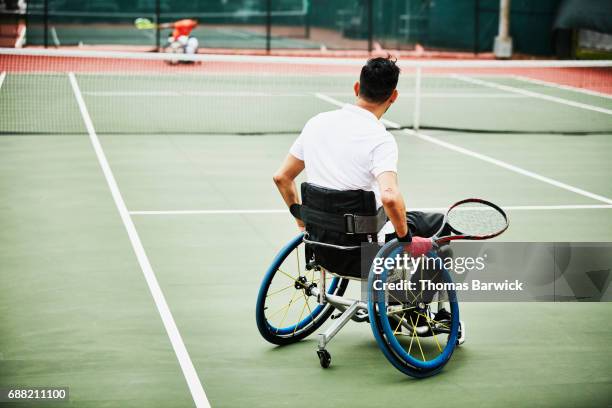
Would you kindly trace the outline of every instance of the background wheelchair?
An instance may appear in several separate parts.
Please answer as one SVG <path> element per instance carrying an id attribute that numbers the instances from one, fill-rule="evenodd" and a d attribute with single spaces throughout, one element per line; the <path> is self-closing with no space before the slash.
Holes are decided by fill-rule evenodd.
<path id="1" fill-rule="evenodd" d="M 458 301 L 449 272 L 438 262 L 438 268 L 411 270 L 404 265 L 399 268 L 394 262 L 386 263 L 385 259 L 403 255 L 405 245 L 394 239 L 384 244 L 372 258 L 383 262 L 369 265 L 365 300 L 343 298 L 350 279 L 362 279 L 360 262 L 366 258 L 361 251 L 363 242 L 375 242 L 376 235 L 387 220 L 382 209 L 377 209 L 374 194 L 369 191 L 336 191 L 304 183 L 301 187 L 303 206 L 292 206 L 291 213 L 305 222 L 306 233 L 298 235 L 283 248 L 267 270 L 258 295 L 256 307 L 256 322 L 261 335 L 272 344 L 283 345 L 298 341 L 312 334 L 331 316 L 335 321 L 325 332 L 319 334 L 318 357 L 322 367 L 329 367 L 332 360 L 326 346 L 349 320 L 369 323 L 379 348 L 392 365 L 405 374 L 420 378 L 437 374 L 450 359 L 455 348 L 465 341 L 465 325 L 460 321 Z M 437 215 L 437 230 L 432 237 L 435 249 L 426 254 L 428 258 L 441 260 L 450 256 L 449 243 L 456 239 L 481 240 L 498 236 L 508 228 L 508 218 L 500 207 L 480 199 L 467 199 L 454 203 L 444 217 Z M 416 287 L 400 289 L 387 284 L 422 280 L 440 285 L 434 290 Z"/>

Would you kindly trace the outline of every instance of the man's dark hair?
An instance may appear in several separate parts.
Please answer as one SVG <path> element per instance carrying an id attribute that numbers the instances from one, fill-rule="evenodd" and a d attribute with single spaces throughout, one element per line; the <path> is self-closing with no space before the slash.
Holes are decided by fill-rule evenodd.
<path id="1" fill-rule="evenodd" d="M 396 65 L 396 61 L 390 58 L 377 57 L 368 60 L 366 64 L 362 68 L 360 76 L 360 87 L 359 96 L 370 102 L 381 103 L 388 99 L 397 85 L 400 71 L 400 68 Z"/>

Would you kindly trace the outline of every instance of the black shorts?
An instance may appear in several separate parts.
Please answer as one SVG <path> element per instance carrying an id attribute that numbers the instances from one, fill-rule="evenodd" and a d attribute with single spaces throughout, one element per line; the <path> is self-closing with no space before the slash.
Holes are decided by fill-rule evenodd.
<path id="1" fill-rule="evenodd" d="M 406 213 L 408 226 L 412 236 L 428 237 L 432 237 L 440 228 L 444 219 L 444 215 L 439 213 L 427 213 L 419 211 L 411 211 Z M 441 236 L 450 235 L 450 228 L 446 226 L 441 232 Z M 386 242 L 397 237 L 395 233 L 385 235 L 385 242 Z"/>

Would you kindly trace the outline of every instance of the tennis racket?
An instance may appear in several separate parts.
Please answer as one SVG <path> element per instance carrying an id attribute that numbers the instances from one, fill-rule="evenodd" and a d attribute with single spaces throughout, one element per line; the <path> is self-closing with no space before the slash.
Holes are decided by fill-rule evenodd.
<path id="1" fill-rule="evenodd" d="M 438 247 L 454 240 L 484 240 L 493 238 L 502 234 L 509 227 L 509 221 L 505 212 L 498 206 L 488 201 L 475 198 L 469 198 L 457 202 L 450 207 L 445 215 L 443 225 L 432 238 L 433 243 Z M 447 224 L 450 228 L 453 234 L 439 237 Z"/>
<path id="2" fill-rule="evenodd" d="M 135 27 L 140 30 L 147 29 L 154 29 L 158 26 L 157 25 L 146 18 L 137 18 L 134 22 Z"/>

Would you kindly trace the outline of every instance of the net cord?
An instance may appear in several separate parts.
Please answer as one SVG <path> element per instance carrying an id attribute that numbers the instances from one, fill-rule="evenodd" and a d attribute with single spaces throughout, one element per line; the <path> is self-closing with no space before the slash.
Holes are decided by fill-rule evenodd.
<path id="1" fill-rule="evenodd" d="M 272 64 L 276 63 L 287 64 L 334 66 L 363 66 L 364 58 L 357 59 L 351 58 L 343 59 L 337 58 L 309 57 L 270 56 L 211 54 L 174 54 L 170 56 L 163 53 L 127 52 L 117 51 L 63 50 L 54 50 L 34 48 L 0 48 L 0 55 L 33 56 L 79 58 L 137 59 L 144 60 L 162 60 L 172 59 L 184 61 L 207 62 L 261 63 Z M 496 60 L 398 60 L 397 64 L 403 68 L 588 68 L 601 68 L 612 67 L 612 60 L 598 60 L 594 61 L 580 60 L 563 61 L 553 60 L 512 60 L 508 61 Z"/>

